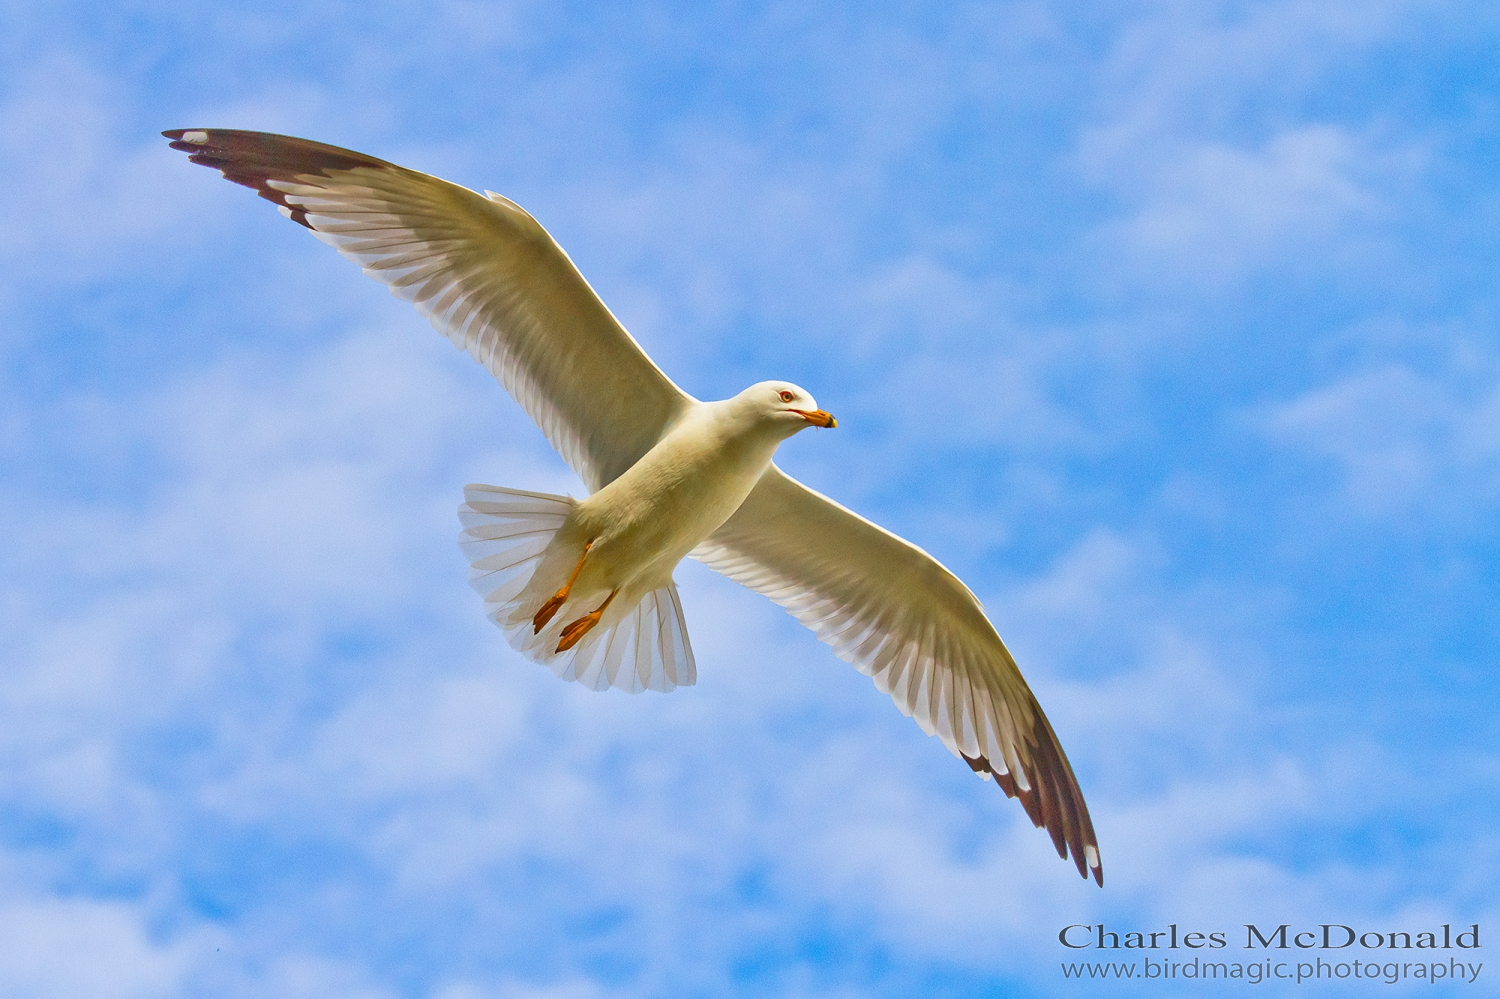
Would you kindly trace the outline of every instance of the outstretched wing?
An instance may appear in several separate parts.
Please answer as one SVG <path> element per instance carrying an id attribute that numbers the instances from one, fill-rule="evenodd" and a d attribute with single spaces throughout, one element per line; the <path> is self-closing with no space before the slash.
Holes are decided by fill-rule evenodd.
<path id="1" fill-rule="evenodd" d="M 890 696 L 901 710 L 984 777 L 994 776 L 1008 796 L 1018 797 L 1035 825 L 1047 828 L 1061 857 L 1072 854 L 1081 875 L 1103 882 L 1096 836 L 1078 783 L 1054 732 L 1012 658 L 971 591 L 930 555 L 794 480 L 772 464 L 736 513 L 692 553 L 696 559 L 779 603 Z"/>
<path id="2" fill-rule="evenodd" d="M 592 492 L 614 479 L 648 451 L 693 400 L 660 371 L 605 306 L 557 243 L 525 210 L 497 194 L 483 196 L 458 185 L 349 150 L 297 138 L 239 130 L 189 129 L 163 132 L 193 162 L 216 168 L 229 180 L 251 188 L 414 306 L 443 334 L 487 367 L 514 397 Z"/>

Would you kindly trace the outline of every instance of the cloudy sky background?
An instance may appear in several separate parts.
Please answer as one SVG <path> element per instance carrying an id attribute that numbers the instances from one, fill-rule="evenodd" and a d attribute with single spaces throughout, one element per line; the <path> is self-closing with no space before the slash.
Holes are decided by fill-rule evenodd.
<path id="1" fill-rule="evenodd" d="M 854 997 L 1109 994 L 1060 981 L 1058 928 L 1102 920 L 1120 930 L 1333 922 L 1415 932 L 1448 922 L 1500 930 L 1499 574 L 1500 514 L 1500 12 L 1486 2 L 773 4 L 269 3 L 254 5 L 0 4 L 0 524 L 0 977 L 6 996 L 562 999 L 700 995 Z M 263 202 L 168 149 L 159 129 L 204 125 L 278 130 L 344 145 L 516 199 L 546 224 L 649 353 L 690 393 L 717 399 L 768 376 L 805 384 L 841 424 L 783 447 L 787 470 L 930 550 L 972 585 L 1020 662 L 1070 754 L 1100 833 L 1107 888 L 1084 884 L 1023 816 L 777 608 L 694 564 L 678 570 L 700 682 L 670 695 L 590 694 L 513 655 L 466 585 L 454 511 L 469 480 L 579 494 L 581 487 L 501 389 L 404 306 Z"/>

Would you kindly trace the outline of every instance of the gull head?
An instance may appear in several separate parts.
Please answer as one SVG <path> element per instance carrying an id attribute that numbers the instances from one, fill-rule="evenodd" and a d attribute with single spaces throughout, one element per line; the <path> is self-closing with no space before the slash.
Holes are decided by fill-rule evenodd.
<path id="1" fill-rule="evenodd" d="M 782 381 L 765 381 L 752 386 L 742 392 L 732 401 L 743 416 L 762 426 L 774 428 L 784 439 L 810 426 L 832 428 L 837 426 L 837 420 L 832 415 L 818 408 L 811 394 L 794 384 Z"/>

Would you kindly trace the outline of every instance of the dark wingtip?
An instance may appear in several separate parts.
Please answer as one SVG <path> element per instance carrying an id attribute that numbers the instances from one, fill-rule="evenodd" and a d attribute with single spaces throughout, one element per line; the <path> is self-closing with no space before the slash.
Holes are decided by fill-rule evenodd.
<path id="1" fill-rule="evenodd" d="M 287 181 L 310 175 L 328 176 L 332 172 L 363 168 L 398 169 L 383 160 L 343 148 L 283 135 L 231 129 L 189 128 L 162 131 L 172 148 L 189 154 L 190 162 L 219 170 L 226 179 L 254 190 L 262 197 L 284 209 L 292 220 L 308 228 L 312 228 L 302 207 L 288 202 L 283 192 L 272 185 L 270 181 Z"/>
<path id="2" fill-rule="evenodd" d="M 995 767 L 983 756 L 974 758 L 959 754 L 975 772 L 992 776 L 1006 796 L 1018 800 L 1035 826 L 1047 831 L 1060 858 L 1072 859 L 1081 877 L 1086 881 L 1091 877 L 1103 888 L 1102 864 L 1099 858 L 1097 840 L 1087 808 L 1071 768 L 1044 713 L 1032 702 L 1036 717 L 1029 742 L 1035 755 L 1023 774 L 1029 787 L 1022 788 L 1012 773 Z"/>

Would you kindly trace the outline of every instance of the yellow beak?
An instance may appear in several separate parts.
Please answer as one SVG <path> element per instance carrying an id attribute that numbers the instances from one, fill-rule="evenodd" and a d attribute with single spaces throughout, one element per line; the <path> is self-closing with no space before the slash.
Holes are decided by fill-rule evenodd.
<path id="1" fill-rule="evenodd" d="M 792 412 L 796 412 L 813 425 L 824 428 L 834 428 L 838 425 L 836 419 L 830 414 L 822 410 L 808 411 L 793 409 Z"/>

